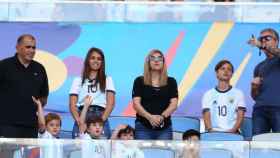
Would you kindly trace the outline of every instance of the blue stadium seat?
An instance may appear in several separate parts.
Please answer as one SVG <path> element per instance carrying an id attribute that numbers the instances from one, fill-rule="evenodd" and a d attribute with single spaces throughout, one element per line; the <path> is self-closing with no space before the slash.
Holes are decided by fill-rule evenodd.
<path id="1" fill-rule="evenodd" d="M 242 124 L 241 125 L 241 129 L 240 127 L 241 133 L 241 134 L 244 138 L 245 140 L 250 141 L 252 138 L 252 118 L 245 117 Z"/>
<path id="2" fill-rule="evenodd" d="M 250 158 L 279 158 L 280 156 L 280 150 L 274 149 L 262 149 L 254 148 L 250 150 Z"/>
<path id="3" fill-rule="evenodd" d="M 261 134 L 253 136 L 252 139 L 254 141 L 280 141 L 280 133 L 263 133 L 265 134 Z"/>
<path id="4" fill-rule="evenodd" d="M 185 117 L 173 116 L 175 117 L 171 117 L 173 129 L 173 139 L 176 140 L 181 140 L 182 138 L 183 132 L 187 131 L 185 130 L 193 129 L 199 131 L 200 131 L 200 120 L 197 118 L 189 117 Z"/>
<path id="5" fill-rule="evenodd" d="M 114 130 L 118 125 L 123 124 L 127 124 L 134 128 L 135 128 L 135 117 L 131 117 L 119 116 L 111 116 L 108 118 L 111 130 Z"/>
<path id="6" fill-rule="evenodd" d="M 224 149 L 217 149 L 211 148 L 213 149 L 202 149 L 200 152 L 200 158 L 233 158 L 233 153 L 231 151 Z"/>
<path id="7" fill-rule="evenodd" d="M 242 135 L 230 133 L 224 132 L 208 132 L 210 133 L 205 133 L 201 134 L 201 140 L 206 141 L 243 141 L 244 139 Z"/>
<path id="8" fill-rule="evenodd" d="M 185 117 L 173 116 L 175 117 L 171 117 L 173 129 L 173 131 L 180 132 L 185 132 L 186 130 L 193 129 L 199 131 L 200 131 L 200 120 L 197 118 L 189 117 Z"/>
<path id="9" fill-rule="evenodd" d="M 147 158 L 175 158 L 175 151 L 174 151 L 170 149 L 156 148 L 150 147 L 152 148 L 144 148 L 140 149 L 144 152 L 144 157 Z"/>

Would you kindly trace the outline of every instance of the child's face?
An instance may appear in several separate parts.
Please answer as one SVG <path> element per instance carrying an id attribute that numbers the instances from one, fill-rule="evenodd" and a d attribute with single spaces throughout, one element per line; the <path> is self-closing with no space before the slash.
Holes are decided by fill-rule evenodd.
<path id="1" fill-rule="evenodd" d="M 59 133 L 61 128 L 60 120 L 52 120 L 48 122 L 46 126 L 46 130 L 51 134 L 54 136 L 58 136 Z"/>
<path id="2" fill-rule="evenodd" d="M 123 140 L 133 140 L 134 139 L 134 135 L 133 132 L 129 132 L 131 133 L 124 133 L 120 135 L 120 139 Z"/>
<path id="3" fill-rule="evenodd" d="M 103 131 L 103 124 L 101 123 L 96 122 L 98 123 L 91 123 L 87 130 L 87 131 L 91 136 L 96 137 L 97 137 L 97 138 L 101 136 Z"/>
<path id="4" fill-rule="evenodd" d="M 190 141 L 199 141 L 199 137 L 195 135 L 190 136 L 187 140 Z"/>

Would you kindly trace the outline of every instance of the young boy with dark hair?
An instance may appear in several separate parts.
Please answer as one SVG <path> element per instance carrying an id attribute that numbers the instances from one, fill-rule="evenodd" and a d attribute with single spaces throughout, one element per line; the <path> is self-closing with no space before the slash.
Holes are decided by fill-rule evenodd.
<path id="1" fill-rule="evenodd" d="M 113 133 L 111 139 L 117 139 L 120 141 L 113 143 L 113 152 L 114 158 L 131 158 L 129 157 L 138 158 L 144 158 L 144 153 L 131 141 L 129 140 L 134 140 L 135 129 L 129 125 L 124 125 L 122 124 L 117 127 Z"/>
<path id="2" fill-rule="evenodd" d="M 79 137 L 85 141 L 82 141 L 82 146 L 81 151 L 82 155 L 80 155 L 84 158 L 90 158 L 94 156 L 96 158 L 105 158 L 109 157 L 110 153 L 109 148 L 110 148 L 110 144 L 105 140 L 99 140 L 97 139 L 102 139 L 103 133 L 104 122 L 101 117 L 97 116 L 93 116 L 86 119 L 86 115 L 92 102 L 92 98 L 90 96 L 86 96 L 84 100 L 84 106 L 83 108 L 80 116 L 82 124 L 80 131 L 80 135 Z"/>
<path id="3" fill-rule="evenodd" d="M 182 138 L 184 142 L 185 140 L 185 145 L 183 149 L 182 155 L 179 157 L 184 158 L 199 158 L 199 144 L 200 136 L 200 132 L 197 131 L 193 129 L 191 129 L 184 132 Z"/>
<path id="4" fill-rule="evenodd" d="M 183 140 L 196 141 L 200 140 L 200 132 L 197 131 L 193 129 L 192 129 L 185 131 L 183 134 L 182 138 Z"/>
<path id="5" fill-rule="evenodd" d="M 80 138 L 85 139 L 100 139 L 102 138 L 103 130 L 103 125 L 104 123 L 101 117 L 93 116 L 95 117 L 90 118 L 86 120 L 86 130 L 85 132 L 80 134 Z"/>

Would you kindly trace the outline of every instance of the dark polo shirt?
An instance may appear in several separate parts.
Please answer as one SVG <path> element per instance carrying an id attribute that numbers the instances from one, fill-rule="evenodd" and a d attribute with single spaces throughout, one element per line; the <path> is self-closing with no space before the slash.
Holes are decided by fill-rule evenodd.
<path id="1" fill-rule="evenodd" d="M 0 124 L 11 125 L 20 125 L 32 127 L 37 127 L 37 115 L 36 117 L 37 106 L 33 103 L 32 96 L 39 97 L 47 97 L 49 92 L 48 81 L 46 72 L 44 68 L 39 62 L 33 61 L 26 68 L 21 64 L 16 55 L 14 56 L 0 61 Z"/>
<path id="2" fill-rule="evenodd" d="M 256 96 L 255 103 L 255 107 L 257 107 L 266 106 L 264 107 L 270 106 L 280 108 L 280 99 L 279 95 L 280 85 L 280 58 L 278 57 L 274 57 L 270 59 L 268 58 L 267 58 L 263 61 L 257 65 L 254 71 L 254 77 L 260 76 L 263 77 L 263 80 L 259 90 L 259 94 L 260 95 Z"/>

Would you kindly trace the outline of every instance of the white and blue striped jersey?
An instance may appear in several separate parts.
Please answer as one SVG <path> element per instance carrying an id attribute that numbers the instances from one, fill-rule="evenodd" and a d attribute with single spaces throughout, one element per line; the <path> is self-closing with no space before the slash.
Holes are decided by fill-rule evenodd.
<path id="1" fill-rule="evenodd" d="M 89 134 L 85 133 L 81 138 L 83 140 L 81 146 L 81 158 L 109 158 L 110 156 L 110 144 L 107 140 L 93 139 L 91 138 Z"/>
<path id="2" fill-rule="evenodd" d="M 237 113 L 239 109 L 243 110 L 247 110 L 246 109 L 243 92 L 238 89 L 234 88 L 230 88 L 229 90 L 225 91 L 220 91 L 216 88 L 215 88 L 208 90 L 204 95 L 202 101 L 202 106 L 203 112 L 208 111 L 210 112 L 210 116 L 212 128 L 217 131 L 225 131 L 229 130 L 233 128 L 236 122 L 237 118 Z"/>

